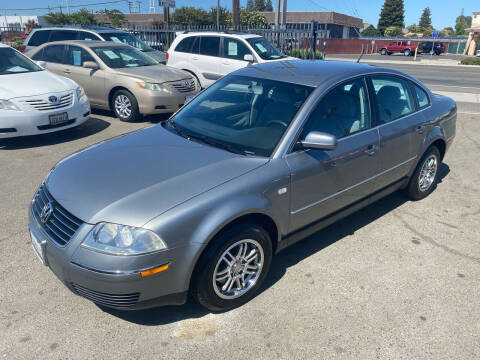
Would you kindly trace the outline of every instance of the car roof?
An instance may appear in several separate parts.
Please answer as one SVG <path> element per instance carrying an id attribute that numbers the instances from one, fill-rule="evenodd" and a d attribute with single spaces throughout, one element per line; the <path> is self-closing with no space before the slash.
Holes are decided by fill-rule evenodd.
<path id="1" fill-rule="evenodd" d="M 41 45 L 41 47 L 45 47 L 49 45 L 55 44 L 56 45 L 78 45 L 91 48 L 96 47 L 102 46 L 105 47 L 105 46 L 112 47 L 130 47 L 130 45 L 123 43 L 112 42 L 96 40 L 65 40 L 63 41 L 59 41 L 46 43 Z"/>
<path id="2" fill-rule="evenodd" d="M 233 75 L 249 76 L 315 87 L 329 85 L 357 75 L 365 75 L 371 73 L 385 73 L 396 74 L 411 78 L 411 77 L 398 71 L 386 68 L 378 67 L 362 63 L 334 61 L 308 60 L 287 60 L 283 61 L 273 61 L 265 63 L 248 66 L 234 72 Z"/>
<path id="3" fill-rule="evenodd" d="M 10 46 L 0 43 L 0 48 L 3 48 L 10 47 Z"/>
<path id="4" fill-rule="evenodd" d="M 185 31 L 183 32 L 179 32 L 178 31 L 177 36 L 209 36 L 207 35 L 213 36 L 211 35 L 218 36 L 233 36 L 242 38 L 246 39 L 248 38 L 252 38 L 261 37 L 260 35 L 248 33 L 241 32 L 227 31 Z"/>
<path id="5" fill-rule="evenodd" d="M 120 33 L 126 33 L 125 31 L 117 29 L 104 26 L 92 26 L 70 25 L 66 25 L 64 26 L 56 26 L 44 27 L 36 29 L 33 30 L 35 31 L 56 30 L 62 30 L 85 31 L 89 31 L 97 33 L 115 32 Z"/>

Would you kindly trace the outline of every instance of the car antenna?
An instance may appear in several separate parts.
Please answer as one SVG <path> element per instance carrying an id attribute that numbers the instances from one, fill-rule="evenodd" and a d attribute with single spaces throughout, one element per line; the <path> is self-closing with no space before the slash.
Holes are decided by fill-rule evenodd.
<path id="1" fill-rule="evenodd" d="M 364 50 L 362 45 L 362 50 L 360 55 L 357 60 L 356 63 L 360 63 L 360 61 L 364 53 Z"/>

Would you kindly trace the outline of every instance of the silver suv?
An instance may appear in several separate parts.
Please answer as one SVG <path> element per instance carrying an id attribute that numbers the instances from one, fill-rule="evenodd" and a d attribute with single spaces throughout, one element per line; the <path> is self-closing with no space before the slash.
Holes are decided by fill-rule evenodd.
<path id="1" fill-rule="evenodd" d="M 455 135 L 456 103 L 449 98 L 433 94 L 419 82 L 409 76 L 393 70 L 352 63 L 295 61 L 263 64 L 242 69 L 223 78 L 201 93 L 165 123 L 101 143 L 74 154 L 57 164 L 38 189 L 31 203 L 29 227 L 33 246 L 40 258 L 72 291 L 101 305 L 123 309 L 135 309 L 159 305 L 184 303 L 189 292 L 201 304 L 213 311 L 230 309 L 252 299 L 266 277 L 274 254 L 337 220 L 398 189 L 404 189 L 411 199 L 419 201 L 435 189 L 441 162 Z"/>

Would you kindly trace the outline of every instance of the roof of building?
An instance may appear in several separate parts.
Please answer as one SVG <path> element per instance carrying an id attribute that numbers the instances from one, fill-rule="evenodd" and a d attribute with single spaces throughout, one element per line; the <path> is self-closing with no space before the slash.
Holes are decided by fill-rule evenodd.
<path id="1" fill-rule="evenodd" d="M 316 21 L 323 24 L 334 24 L 341 25 L 358 28 L 361 28 L 363 23 L 362 19 L 339 13 L 333 12 L 321 12 L 291 11 L 287 11 L 286 18 L 287 24 L 300 23 L 311 23 L 312 21 Z M 271 24 L 275 23 L 275 12 L 261 12 L 267 19 L 267 21 Z"/>

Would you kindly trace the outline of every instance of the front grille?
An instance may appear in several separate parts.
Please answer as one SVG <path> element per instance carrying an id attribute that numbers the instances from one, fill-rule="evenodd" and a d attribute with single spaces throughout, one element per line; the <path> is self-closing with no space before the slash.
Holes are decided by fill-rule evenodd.
<path id="1" fill-rule="evenodd" d="M 193 92 L 196 89 L 195 82 L 192 78 L 192 80 L 185 80 L 169 84 L 173 89 L 181 93 Z"/>
<path id="2" fill-rule="evenodd" d="M 26 105 L 35 110 L 42 111 L 48 111 L 57 109 L 61 109 L 72 105 L 74 96 L 73 91 L 71 93 L 61 96 L 58 101 L 53 103 L 48 100 L 41 99 L 27 100 L 21 102 Z"/>
<path id="3" fill-rule="evenodd" d="M 134 306 L 138 301 L 140 293 L 121 294 L 110 294 L 97 291 L 89 289 L 75 283 L 71 283 L 72 288 L 74 289 L 77 294 L 100 305 L 103 305 L 109 307 L 124 308 L 128 308 Z"/>
<path id="4" fill-rule="evenodd" d="M 35 195 L 32 204 L 32 213 L 38 223 L 50 237 L 53 241 L 62 246 L 66 245 L 70 240 L 77 230 L 82 225 L 82 221 L 71 214 L 55 201 L 46 188 L 45 184 L 42 184 Z M 42 212 L 47 205 L 50 204 L 52 210 L 50 216 L 42 221 Z"/>

